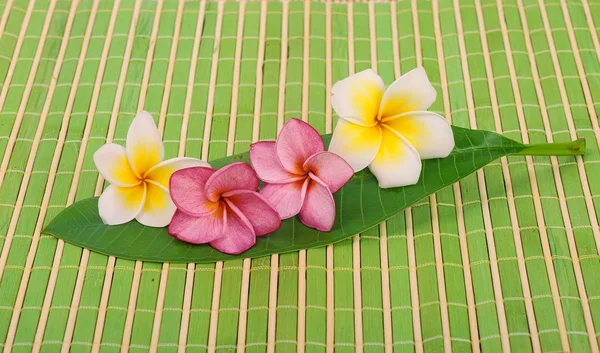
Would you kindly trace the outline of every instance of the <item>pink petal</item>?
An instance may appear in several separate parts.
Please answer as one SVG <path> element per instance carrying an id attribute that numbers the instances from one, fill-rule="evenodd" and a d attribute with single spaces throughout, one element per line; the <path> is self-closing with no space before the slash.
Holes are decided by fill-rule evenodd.
<path id="1" fill-rule="evenodd" d="M 256 173 L 251 166 L 243 162 L 236 162 L 228 165 L 218 170 L 207 180 L 205 189 L 208 199 L 212 201 L 217 201 L 223 193 L 235 190 L 245 190 L 256 191 L 259 183 Z"/>
<path id="2" fill-rule="evenodd" d="M 185 214 L 181 210 L 177 210 L 170 223 L 168 229 L 169 234 L 182 241 L 195 244 L 201 244 L 210 242 L 223 236 L 227 221 L 225 217 L 225 207 L 223 205 L 211 214 L 198 217 Z"/>
<path id="3" fill-rule="evenodd" d="M 224 253 L 235 255 L 242 253 L 252 247 L 256 241 L 256 236 L 251 224 L 246 217 L 240 215 L 241 211 L 237 210 L 234 205 L 229 204 L 227 211 L 227 224 L 222 237 L 210 242 L 210 245 L 216 249 Z"/>
<path id="4" fill-rule="evenodd" d="M 314 178 L 309 184 L 306 192 L 306 196 L 301 211 L 300 209 L 299 217 L 302 223 L 307 226 L 322 231 L 329 231 L 332 229 L 335 219 L 336 212 L 334 200 L 332 194 L 325 184 L 317 178 Z"/>
<path id="5" fill-rule="evenodd" d="M 306 178 L 305 180 L 297 181 L 285 184 L 267 184 L 260 190 L 260 194 L 277 210 L 281 219 L 286 219 L 297 215 L 302 207 L 304 200 L 307 185 L 310 178 Z"/>
<path id="6" fill-rule="evenodd" d="M 284 169 L 277 155 L 275 142 L 258 142 L 251 145 L 251 148 L 249 154 L 251 162 L 259 178 L 264 181 L 270 183 L 285 183 L 296 180 L 304 179 L 304 177 L 291 173 Z"/>
<path id="7" fill-rule="evenodd" d="M 282 129 L 277 139 L 276 146 L 277 154 L 283 167 L 290 172 L 297 174 L 304 174 L 303 166 L 304 162 L 311 156 L 319 152 L 324 151 L 324 145 L 321 137 L 317 131 L 305 122 L 297 119 L 290 119 Z"/>
<path id="8" fill-rule="evenodd" d="M 229 205 L 233 204 L 235 208 L 231 207 L 235 211 L 236 208 L 246 217 L 253 227 L 256 236 L 261 236 L 273 232 L 281 226 L 281 220 L 277 211 L 270 205 L 266 199 L 257 192 L 245 190 L 238 190 L 224 195 L 226 201 Z"/>
<path id="9" fill-rule="evenodd" d="M 207 215 L 211 213 L 218 207 L 218 203 L 212 201 L 207 198 L 205 191 L 205 186 L 207 181 L 216 171 L 205 167 L 193 167 L 179 170 L 173 173 L 170 179 L 169 185 L 169 189 L 171 197 L 178 209 L 192 216 L 198 216 Z"/>
<path id="10" fill-rule="evenodd" d="M 341 157 L 331 152 L 321 152 L 310 157 L 304 165 L 304 169 L 310 172 L 320 179 L 330 190 L 333 194 L 337 191 L 351 179 L 354 174 L 353 168 Z"/>

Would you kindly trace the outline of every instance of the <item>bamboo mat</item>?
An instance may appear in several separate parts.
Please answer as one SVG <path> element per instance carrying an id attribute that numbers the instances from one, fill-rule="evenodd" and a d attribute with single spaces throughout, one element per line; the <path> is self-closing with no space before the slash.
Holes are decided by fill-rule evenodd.
<path id="1" fill-rule="evenodd" d="M 318 1 L 251 1 L 229 2 L 157 0 L 35 0 L 0 0 L 0 343 L 3 352 L 235 352 L 598 352 L 600 329 L 600 232 L 598 221 L 600 186 L 600 41 L 600 3 L 596 0 L 451 0 L 346 3 Z M 332 246 L 278 256 L 205 265 L 141 263 L 91 253 L 40 233 L 42 227 L 72 202 L 99 194 L 104 185 L 93 165 L 92 154 L 107 141 L 122 143 L 135 112 L 145 108 L 153 114 L 163 134 L 168 158 L 181 155 L 211 159 L 248 150 L 251 141 L 274 138 L 286 119 L 299 116 L 324 133 L 331 132 L 337 119 L 329 100 L 331 84 L 355 72 L 373 67 L 387 82 L 418 65 L 424 65 L 439 97 L 432 108 L 456 125 L 495 131 L 520 141 L 537 143 L 587 138 L 588 153 L 582 158 L 512 157 L 494 163 L 363 234 Z"/>

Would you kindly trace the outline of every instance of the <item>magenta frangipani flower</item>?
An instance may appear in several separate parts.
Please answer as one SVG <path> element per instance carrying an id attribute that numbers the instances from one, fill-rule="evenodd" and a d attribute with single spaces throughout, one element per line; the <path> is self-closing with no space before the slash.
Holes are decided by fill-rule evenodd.
<path id="1" fill-rule="evenodd" d="M 208 243 L 217 250 L 230 254 L 240 254 L 254 245 L 257 237 L 273 232 L 281 226 L 281 220 L 276 210 L 257 191 L 259 181 L 255 172 L 247 163 L 237 162 L 226 166 L 216 171 L 206 167 L 195 167 L 179 170 L 172 175 L 170 181 L 170 192 L 177 209 L 168 229 L 169 234 L 180 240 L 191 243 L 198 244 Z"/>
<path id="2" fill-rule="evenodd" d="M 352 167 L 343 159 L 334 153 L 325 151 L 322 139 L 318 132 L 308 124 L 298 119 L 292 119 L 285 124 L 278 137 L 276 142 L 259 142 L 252 144 L 249 154 L 251 162 L 259 178 L 266 183 L 260 192 L 277 210 L 282 220 L 298 215 L 302 223 L 309 227 L 322 231 L 330 231 L 333 226 L 336 212 L 334 199 L 332 194 L 339 190 L 354 174 Z"/>

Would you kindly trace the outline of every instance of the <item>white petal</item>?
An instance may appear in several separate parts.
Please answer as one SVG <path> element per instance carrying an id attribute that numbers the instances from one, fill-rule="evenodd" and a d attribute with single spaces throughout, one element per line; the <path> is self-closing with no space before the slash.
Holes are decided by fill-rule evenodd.
<path id="1" fill-rule="evenodd" d="M 450 124 L 440 115 L 432 112 L 424 111 L 417 111 L 397 116 L 396 118 L 386 121 L 386 124 L 407 139 L 415 148 L 418 152 L 421 159 L 440 158 L 447 157 L 453 149 L 455 144 L 453 133 Z"/>
<path id="2" fill-rule="evenodd" d="M 388 88 L 384 93 L 379 111 L 379 118 L 384 119 L 395 115 L 417 110 L 426 110 L 432 105 L 436 98 L 436 92 L 434 88 L 431 84 L 423 67 L 417 67 L 399 78 L 393 83 Z"/>
<path id="3" fill-rule="evenodd" d="M 164 149 L 160 134 L 151 115 L 145 111 L 141 111 L 132 122 L 127 135 L 126 146 L 127 156 L 134 171 L 139 177 L 143 176 L 149 169 L 163 160 L 164 156 Z"/>
<path id="4" fill-rule="evenodd" d="M 371 126 L 375 125 L 380 104 L 385 88 L 383 80 L 371 69 L 368 69 L 350 76 L 336 83 L 332 88 L 332 107 L 341 118 L 351 121 L 364 126 Z"/>
<path id="5" fill-rule="evenodd" d="M 147 172 L 145 177 L 166 187 L 167 189 L 169 186 L 169 181 L 171 176 L 175 171 L 186 168 L 195 167 L 206 167 L 210 168 L 210 165 L 206 162 L 198 159 L 186 157 L 181 157 L 179 158 L 173 158 L 162 162 L 156 165 L 149 170 Z"/>
<path id="6" fill-rule="evenodd" d="M 146 197 L 143 208 L 136 218 L 140 224 L 152 227 L 166 227 L 171 221 L 175 212 L 176 208 L 170 197 L 168 190 L 161 185 L 151 182 L 146 182 L 147 190 Z"/>
<path id="7" fill-rule="evenodd" d="M 140 180 L 134 173 L 130 165 L 127 157 L 125 147 L 112 143 L 110 144 L 105 144 L 95 152 L 93 157 L 96 167 L 102 176 L 111 184 L 124 187 L 137 185 L 140 184 Z"/>
<path id="8" fill-rule="evenodd" d="M 114 185 L 109 185 L 104 191 L 100 197 L 98 203 L 99 214 L 104 223 L 108 225 L 116 225 L 126 223 L 134 219 L 139 214 L 146 199 L 146 188 L 144 183 L 131 187 L 121 187 Z"/>
<path id="9" fill-rule="evenodd" d="M 380 126 L 368 127 L 361 126 L 341 119 L 339 119 L 332 137 L 329 147 L 329 151 L 341 156 L 355 171 L 359 171 L 368 166 L 375 157 L 381 143 L 381 130 Z"/>
<path id="10" fill-rule="evenodd" d="M 376 176 L 381 188 L 389 188 L 416 184 L 420 176 L 421 172 L 422 164 L 418 153 L 410 143 L 400 135 L 387 128 L 382 128 L 382 142 L 381 147 L 377 155 L 369 167 L 372 173 Z"/>

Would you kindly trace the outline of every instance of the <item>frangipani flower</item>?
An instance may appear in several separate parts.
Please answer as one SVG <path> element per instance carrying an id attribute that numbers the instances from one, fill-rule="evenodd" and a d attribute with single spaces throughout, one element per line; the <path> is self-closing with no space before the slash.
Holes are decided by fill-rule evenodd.
<path id="1" fill-rule="evenodd" d="M 421 171 L 421 159 L 438 158 L 447 157 L 454 148 L 454 138 L 450 125 L 443 117 L 435 113 L 426 111 L 436 99 L 436 92 L 430 83 L 423 68 L 419 67 L 400 77 L 386 89 L 382 80 L 374 71 L 369 69 L 358 73 L 336 83 L 332 89 L 332 106 L 340 117 L 330 143 L 329 150 L 343 157 L 357 172 L 368 166 L 373 174 L 377 177 L 380 187 L 386 188 L 417 184 Z"/>
<path id="2" fill-rule="evenodd" d="M 260 192 L 277 210 L 283 220 L 299 214 L 301 222 L 307 226 L 322 231 L 328 231 L 332 228 L 336 213 L 334 200 L 332 194 L 341 188 L 354 174 L 352 168 L 339 156 L 333 153 L 325 151 L 322 139 L 318 132 L 308 124 L 296 119 L 292 119 L 286 123 L 275 142 L 259 142 L 252 144 L 249 154 L 252 164 L 260 179 L 264 181 L 265 185 Z"/>
<path id="3" fill-rule="evenodd" d="M 164 161 L 164 149 L 160 134 L 151 115 L 147 112 L 141 111 L 134 119 L 129 128 L 126 141 L 126 147 L 112 143 L 103 146 L 94 153 L 94 161 L 99 172 L 110 184 L 101 195 L 98 202 L 99 214 L 105 224 L 112 225 L 122 224 L 135 219 L 143 225 L 154 227 L 163 227 L 169 224 L 176 208 L 169 195 L 169 179 L 175 170 L 195 166 L 210 166 L 206 162 L 192 158 L 175 158 Z"/>
<path id="4" fill-rule="evenodd" d="M 177 210 L 168 229 L 169 233 L 179 240 L 196 244 L 208 243 L 217 250 L 230 254 L 240 254 L 255 244 L 257 236 L 265 235 L 274 231 L 280 227 L 281 221 L 276 210 L 257 192 L 259 181 L 254 170 L 247 163 L 239 162 L 225 166 L 217 171 L 211 168 L 197 167 L 177 171 L 172 175 L 170 185 L 171 196 L 177 206 Z"/>

